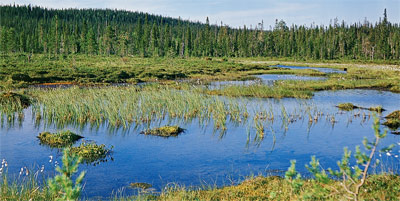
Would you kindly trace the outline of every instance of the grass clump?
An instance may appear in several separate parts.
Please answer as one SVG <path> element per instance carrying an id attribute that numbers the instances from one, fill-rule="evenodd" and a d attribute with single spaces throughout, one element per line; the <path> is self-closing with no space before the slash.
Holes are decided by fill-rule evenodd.
<path id="1" fill-rule="evenodd" d="M 341 110 L 350 111 L 354 109 L 360 108 L 359 107 L 354 105 L 351 103 L 340 103 L 337 107 Z"/>
<path id="2" fill-rule="evenodd" d="M 153 135 L 157 136 L 166 137 L 177 136 L 184 131 L 184 129 L 179 127 L 179 126 L 174 125 L 176 126 L 165 126 L 157 128 L 151 129 L 146 130 L 140 133 L 147 135 Z"/>
<path id="3" fill-rule="evenodd" d="M 130 186 L 132 188 L 139 188 L 145 190 L 152 187 L 152 185 L 148 183 L 136 182 L 135 183 L 131 183 Z"/>
<path id="4" fill-rule="evenodd" d="M 82 157 L 82 161 L 87 163 L 91 163 L 101 161 L 105 161 L 105 158 L 111 153 L 111 149 L 106 148 L 105 144 L 98 145 L 93 142 L 82 142 L 79 146 L 75 147 L 71 147 L 70 151 L 72 154 L 76 154 L 77 156 Z"/>
<path id="5" fill-rule="evenodd" d="M 31 99 L 26 95 L 21 94 L 12 92 L 5 92 L 0 94 L 0 105 L 3 110 L 8 108 L 11 111 L 18 111 L 28 107 L 31 103 Z"/>
<path id="6" fill-rule="evenodd" d="M 273 87 L 265 85 L 253 85 L 245 86 L 235 85 L 227 86 L 220 89 L 210 90 L 206 91 L 207 94 L 212 95 L 219 95 L 233 97 L 238 97 L 243 96 L 247 97 L 270 98 L 284 98 L 288 97 L 293 98 L 310 98 L 314 95 L 312 92 L 305 90 L 290 90 L 280 87 Z"/>
<path id="7" fill-rule="evenodd" d="M 80 139 L 83 138 L 83 137 L 72 132 L 68 130 L 66 131 L 62 131 L 57 133 L 43 132 L 41 133 L 37 136 L 42 144 L 45 144 L 50 146 L 51 147 L 55 147 L 59 148 L 69 146 L 73 144 Z"/>

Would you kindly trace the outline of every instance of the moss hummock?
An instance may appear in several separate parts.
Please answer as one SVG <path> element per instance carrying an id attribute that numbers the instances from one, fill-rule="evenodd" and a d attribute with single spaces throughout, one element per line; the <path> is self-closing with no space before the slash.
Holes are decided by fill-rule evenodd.
<path id="1" fill-rule="evenodd" d="M 399 119 L 400 121 L 400 110 L 397 110 L 393 112 L 386 116 L 385 118 L 390 119 Z"/>
<path id="2" fill-rule="evenodd" d="M 395 118 L 391 119 L 387 119 L 387 121 L 382 124 L 393 130 L 395 130 L 400 127 L 400 120 L 398 119 L 394 119 Z"/>
<path id="3" fill-rule="evenodd" d="M 341 110 L 350 111 L 354 109 L 360 108 L 359 107 L 354 105 L 351 103 L 340 103 L 337 107 Z"/>
<path id="4" fill-rule="evenodd" d="M 60 148 L 68 146 L 70 146 L 83 137 L 72 132 L 68 130 L 66 131 L 62 131 L 57 133 L 43 132 L 41 133 L 37 136 L 42 144 L 45 144 L 51 147 L 55 147 Z"/>
<path id="5" fill-rule="evenodd" d="M 382 124 L 388 127 L 389 129 L 394 130 L 398 129 L 400 126 L 400 110 L 396 110 L 385 117 L 387 120 Z"/>
<path id="6" fill-rule="evenodd" d="M 81 157 L 84 162 L 89 163 L 90 163 L 105 159 L 111 152 L 111 149 L 106 148 L 105 144 L 98 145 L 93 142 L 82 142 L 79 146 L 75 147 L 71 147 L 71 153 L 74 153 Z"/>
<path id="7" fill-rule="evenodd" d="M 337 107 L 341 110 L 350 111 L 356 109 L 362 109 L 376 112 L 380 113 L 386 110 L 381 106 L 369 107 L 370 108 L 362 107 L 358 106 L 351 103 L 340 103 L 340 104 L 335 107 Z"/>
<path id="8" fill-rule="evenodd" d="M 177 136 L 184 131 L 184 129 L 179 127 L 180 126 L 164 126 L 162 127 L 151 129 L 146 130 L 141 132 L 141 134 L 150 135 L 152 135 L 164 137 Z"/>
<path id="9" fill-rule="evenodd" d="M 130 186 L 132 188 L 140 188 L 144 190 L 145 190 L 152 187 L 152 185 L 147 183 L 135 182 L 137 183 L 131 183 Z"/>

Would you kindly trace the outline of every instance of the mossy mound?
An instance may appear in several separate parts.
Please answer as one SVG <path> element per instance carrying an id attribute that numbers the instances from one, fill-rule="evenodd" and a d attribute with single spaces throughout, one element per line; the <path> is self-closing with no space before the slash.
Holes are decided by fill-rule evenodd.
<path id="1" fill-rule="evenodd" d="M 394 119 L 387 119 L 387 121 L 382 124 L 393 130 L 395 130 L 400 127 L 400 119 L 396 119 L 392 118 Z"/>
<path id="2" fill-rule="evenodd" d="M 351 110 L 359 108 L 359 107 L 354 105 L 351 103 L 341 103 L 338 105 L 337 106 L 340 110 L 351 111 Z"/>
<path id="3" fill-rule="evenodd" d="M 373 111 L 380 113 L 381 113 L 386 110 L 382 108 L 384 107 L 380 106 L 375 106 L 377 107 L 372 107 L 368 108 L 368 110 Z"/>
<path id="4" fill-rule="evenodd" d="M 184 129 L 179 127 L 180 126 L 165 126 L 161 127 L 152 129 L 149 129 L 145 131 L 142 131 L 141 134 L 150 135 L 152 135 L 164 137 L 177 136 L 184 131 Z"/>
<path id="5" fill-rule="evenodd" d="M 81 157 L 84 162 L 89 163 L 100 161 L 106 161 L 105 158 L 111 153 L 111 149 L 106 148 L 105 144 L 98 145 L 93 142 L 82 142 L 79 146 L 75 147 L 71 147 L 71 153 L 73 153 Z"/>
<path id="6" fill-rule="evenodd" d="M 393 112 L 386 116 L 385 118 L 390 119 L 399 119 L 400 121 L 400 110 L 397 110 Z"/>
<path id="7" fill-rule="evenodd" d="M 362 107 L 358 106 L 351 103 L 341 103 L 338 105 L 337 106 L 340 110 L 349 111 L 356 109 L 363 109 L 371 111 L 374 111 L 380 113 L 386 110 L 381 106 L 371 107 L 368 108 L 364 107 Z"/>
<path id="8" fill-rule="evenodd" d="M 12 92 L 6 92 L 0 94 L 0 105 L 3 106 L 7 105 L 11 105 L 15 108 L 13 109 L 17 109 L 22 108 L 20 109 L 26 108 L 31 105 L 31 100 L 28 96 Z"/>
<path id="9" fill-rule="evenodd" d="M 130 186 L 132 188 L 140 188 L 144 190 L 145 190 L 152 187 L 152 185 L 147 183 L 135 182 L 137 183 L 131 183 Z"/>
<path id="10" fill-rule="evenodd" d="M 400 131 L 392 131 L 391 134 L 396 135 L 400 135 Z"/>
<path id="11" fill-rule="evenodd" d="M 66 131 L 62 131 L 57 133 L 43 132 L 41 133 L 37 136 L 42 144 L 45 144 L 51 147 L 55 147 L 59 148 L 69 146 L 76 142 L 78 140 L 82 138 L 84 138 L 83 137 L 72 132 L 68 130 Z"/>

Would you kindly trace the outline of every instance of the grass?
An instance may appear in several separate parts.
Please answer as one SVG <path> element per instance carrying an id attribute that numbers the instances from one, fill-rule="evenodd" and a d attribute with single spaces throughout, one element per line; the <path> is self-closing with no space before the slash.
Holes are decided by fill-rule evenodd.
<path id="1" fill-rule="evenodd" d="M 41 143 L 47 145 L 51 147 L 60 148 L 68 146 L 70 146 L 83 137 L 72 132 L 68 130 L 66 131 L 61 131 L 57 133 L 44 132 L 40 133 L 37 137 L 38 137 Z"/>
<path id="2" fill-rule="evenodd" d="M 164 127 L 155 128 L 146 130 L 140 133 L 147 135 L 152 135 L 164 137 L 178 136 L 180 133 L 184 132 L 184 129 L 183 129 L 178 126 L 162 126 Z"/>
<path id="3" fill-rule="evenodd" d="M 229 86 L 218 89 L 207 90 L 206 93 L 210 94 L 236 97 L 241 96 L 246 96 L 266 98 L 282 98 L 286 97 L 303 98 L 309 98 L 313 96 L 313 92 L 327 90 L 359 89 L 374 89 L 390 91 L 396 93 L 400 93 L 400 71 L 368 69 L 353 67 L 349 66 L 348 73 L 346 74 L 329 74 L 328 79 L 326 80 L 313 80 L 309 81 L 297 80 L 292 80 L 276 81 L 273 86 L 267 86 L 258 84 L 247 86 Z"/>
<path id="4" fill-rule="evenodd" d="M 205 189 L 199 188 L 189 188 L 177 185 L 166 187 L 159 196 L 155 195 L 141 195 L 132 197 L 122 196 L 113 197 L 112 200 L 348 200 L 343 196 L 347 193 L 342 190 L 340 180 L 332 180 L 327 184 L 319 183 L 314 180 L 308 179 L 302 179 L 303 185 L 298 191 L 294 191 L 290 183 L 283 178 L 276 176 L 259 176 L 250 178 L 237 185 L 219 188 L 211 187 Z M 398 200 L 400 196 L 400 175 L 379 174 L 369 176 L 360 192 L 359 200 Z M 54 200 L 54 196 L 49 192 L 48 188 L 40 186 L 36 179 L 27 179 L 22 182 L 7 182 L 4 175 L 1 184 L 0 200 Z M 147 188 L 150 184 L 144 183 L 132 183 L 134 188 Z M 322 185 L 327 190 L 321 191 L 318 185 Z"/>
<path id="5" fill-rule="evenodd" d="M 158 200 L 348 200 L 343 196 L 346 192 L 341 190 L 341 181 L 332 180 L 327 184 L 319 183 L 313 180 L 304 179 L 302 182 L 304 183 L 302 187 L 297 192 L 293 190 L 292 186 L 285 179 L 275 176 L 266 177 L 261 176 L 249 179 L 236 186 L 231 186 L 220 188 L 213 188 L 206 190 L 195 190 L 178 187 L 173 187 L 162 193 Z M 368 178 L 364 188 L 362 190 L 360 196 L 360 200 L 397 200 L 400 196 L 400 176 L 396 175 L 389 175 L 384 174 L 380 175 L 373 175 Z M 317 185 L 324 185 L 326 190 L 322 192 L 319 191 Z"/>
<path id="6" fill-rule="evenodd" d="M 129 57 L 109 56 L 111 57 L 83 55 L 70 55 L 66 57 L 55 57 L 47 55 L 35 54 L 28 62 L 26 54 L 12 54 L 8 55 L 1 55 L 0 60 L 0 82 L 5 83 L 10 80 L 15 86 L 22 87 L 30 84 L 47 83 L 55 83 L 64 82 L 79 84 L 102 83 L 135 83 L 145 81 L 186 79 L 215 80 L 223 80 L 241 79 L 248 76 L 247 71 L 266 70 L 272 69 L 268 65 L 250 64 L 245 64 L 219 59 L 207 60 L 203 58 L 189 58 L 185 59 L 175 58 L 151 58 Z"/>
<path id="7" fill-rule="evenodd" d="M 21 94 L 9 91 L 10 92 L 6 92 L 0 93 L 0 102 L 1 112 L 6 113 L 21 111 L 22 109 L 26 108 L 31 105 L 32 101 L 30 97 L 24 94 Z"/>
<path id="8" fill-rule="evenodd" d="M 273 87 L 265 85 L 251 85 L 247 86 L 235 85 L 231 85 L 219 89 L 207 90 L 206 93 L 210 95 L 219 95 L 233 97 L 247 96 L 247 97 L 270 98 L 284 98 L 288 97 L 293 98 L 311 98 L 313 95 L 311 91 L 303 90 L 290 90 L 283 88 Z"/>
<path id="9" fill-rule="evenodd" d="M 9 178 L 8 173 L 4 173 L 1 175 L 0 186 L 0 201 L 17 200 L 54 200 L 54 197 L 46 186 L 44 186 L 39 182 L 37 177 L 32 174 L 23 177 L 23 179 L 13 178 Z"/>

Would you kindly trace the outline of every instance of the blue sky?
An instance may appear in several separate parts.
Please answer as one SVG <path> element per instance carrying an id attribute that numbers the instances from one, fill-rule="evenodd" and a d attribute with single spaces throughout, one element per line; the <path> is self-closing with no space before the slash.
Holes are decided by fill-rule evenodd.
<path id="1" fill-rule="evenodd" d="M 372 22 L 378 21 L 383 15 L 384 8 L 387 8 L 388 17 L 390 22 L 400 23 L 400 0 L 141 0 L 143 1 L 135 0 L 1 0 L 1 4 L 29 4 L 52 8 L 113 8 L 135 11 L 140 11 L 167 16 L 204 22 L 208 15 L 211 23 L 223 23 L 233 27 L 238 27 L 255 25 L 263 20 L 265 29 L 274 25 L 276 19 L 282 19 L 289 25 L 293 24 L 308 25 L 314 23 L 317 25 L 328 25 L 332 19 L 337 18 L 341 21 L 344 20 L 351 23 L 362 21 L 366 18 Z"/>

